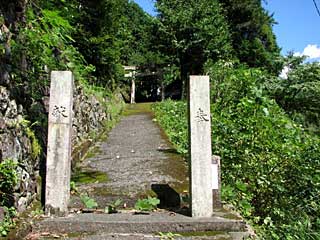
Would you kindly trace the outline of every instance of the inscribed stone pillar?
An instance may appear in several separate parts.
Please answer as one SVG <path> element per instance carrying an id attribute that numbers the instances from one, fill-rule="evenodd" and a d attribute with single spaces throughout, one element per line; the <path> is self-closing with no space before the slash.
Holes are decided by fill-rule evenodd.
<path id="1" fill-rule="evenodd" d="M 191 207 L 192 217 L 211 217 L 213 213 L 212 186 L 211 148 L 211 130 L 210 107 L 209 78 L 208 76 L 190 76 L 189 91 L 189 141 L 190 167 L 190 181 Z"/>
<path id="2" fill-rule="evenodd" d="M 68 204 L 70 196 L 70 183 L 71 161 L 71 145 L 72 123 L 73 90 L 73 74 L 69 71 L 53 71 L 51 74 L 51 80 L 50 97 L 48 123 L 48 143 L 47 152 L 46 175 L 45 209 L 47 214 L 64 215 L 68 210 Z"/>

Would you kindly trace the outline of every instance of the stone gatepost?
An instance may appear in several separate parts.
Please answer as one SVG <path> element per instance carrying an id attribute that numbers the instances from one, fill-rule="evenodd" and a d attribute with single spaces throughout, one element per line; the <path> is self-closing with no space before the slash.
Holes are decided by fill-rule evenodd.
<path id="1" fill-rule="evenodd" d="M 190 183 L 191 205 L 191 209 L 192 217 L 211 217 L 213 213 L 213 206 L 212 191 L 213 185 L 212 180 L 211 139 L 211 128 L 210 107 L 209 76 L 190 76 L 189 91 L 189 144 L 190 166 Z"/>
<path id="2" fill-rule="evenodd" d="M 70 196 L 70 185 L 71 163 L 71 146 L 72 124 L 73 91 L 73 74 L 69 71 L 53 71 L 51 74 L 51 80 L 50 97 L 48 123 L 48 141 L 47 152 L 46 175 L 45 204 L 45 208 L 46 214 L 64 215 L 68 210 L 68 204 Z"/>

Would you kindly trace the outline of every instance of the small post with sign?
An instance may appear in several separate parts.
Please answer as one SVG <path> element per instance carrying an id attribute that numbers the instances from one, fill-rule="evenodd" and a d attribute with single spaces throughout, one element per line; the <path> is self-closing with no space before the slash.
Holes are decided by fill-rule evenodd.
<path id="1" fill-rule="evenodd" d="M 69 71 L 53 71 L 51 75 L 50 100 L 49 105 L 48 128 L 48 141 L 47 152 L 46 175 L 45 206 L 46 214 L 63 215 L 67 214 L 70 195 L 71 154 L 72 119 L 73 97 L 73 74 Z"/>
<path id="2" fill-rule="evenodd" d="M 190 182 L 191 204 L 191 209 L 192 217 L 211 217 L 213 213 L 213 203 L 212 194 L 213 184 L 212 179 L 211 141 L 211 128 L 210 107 L 209 76 L 190 76 L 189 89 L 189 144 L 190 166 Z"/>
<path id="3" fill-rule="evenodd" d="M 222 207 L 221 196 L 221 160 L 220 156 L 213 155 L 212 158 L 212 174 L 213 180 L 212 178 L 213 185 L 212 189 L 213 199 L 213 207 L 214 209 L 218 209 Z"/>

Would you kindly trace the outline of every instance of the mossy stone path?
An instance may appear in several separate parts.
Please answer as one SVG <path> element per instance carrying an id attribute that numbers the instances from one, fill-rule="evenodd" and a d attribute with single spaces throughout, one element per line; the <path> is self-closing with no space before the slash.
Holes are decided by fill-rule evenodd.
<path id="1" fill-rule="evenodd" d="M 146 197 L 149 195 L 153 196 L 162 195 L 164 191 L 170 195 L 162 203 L 172 207 L 179 202 L 179 194 L 183 191 L 188 189 L 188 182 L 186 162 L 182 157 L 174 152 L 174 150 L 161 130 L 153 120 L 153 115 L 150 108 L 151 104 L 145 103 L 141 104 L 136 104 L 127 106 L 119 123 L 111 131 L 106 139 L 96 144 L 96 146 L 82 165 L 82 170 L 72 178 L 75 180 L 80 192 L 87 192 L 89 196 L 97 200 L 98 204 L 102 208 L 121 197 L 128 207 L 132 207 L 137 199 Z M 70 207 L 82 207 L 78 197 L 73 197 Z"/>

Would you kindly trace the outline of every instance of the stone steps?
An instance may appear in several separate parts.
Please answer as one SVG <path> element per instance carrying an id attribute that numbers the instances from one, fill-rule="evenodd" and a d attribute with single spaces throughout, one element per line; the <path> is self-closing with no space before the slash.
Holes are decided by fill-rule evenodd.
<path id="1" fill-rule="evenodd" d="M 167 238 L 159 236 L 159 233 L 158 235 L 152 234 L 154 235 L 148 234 L 110 234 L 88 235 L 80 235 L 76 237 L 65 237 L 62 239 L 75 240 L 81 239 L 86 240 L 140 240 L 162 240 L 167 239 L 167 240 L 171 239 L 180 240 L 241 240 L 245 239 L 250 236 L 245 232 L 213 232 L 206 236 L 181 236 L 183 235 L 178 236 L 176 235 L 171 238 L 167 237 Z"/>
<path id="2" fill-rule="evenodd" d="M 37 223 L 32 226 L 33 233 L 47 233 L 61 235 L 65 234 L 63 239 L 159 239 L 159 232 L 168 233 L 180 233 L 187 236 L 179 237 L 175 237 L 175 239 L 243 239 L 243 236 L 248 236 L 245 222 L 239 218 L 232 219 L 224 217 L 227 214 L 216 213 L 212 218 L 194 218 L 171 212 L 153 212 L 149 214 L 136 214 L 132 212 L 123 212 L 114 214 L 102 214 L 92 213 L 72 214 L 67 217 L 53 218 L 49 218 Z M 200 236 L 193 236 L 194 234 Z M 210 236 L 205 236 L 206 234 Z"/>

